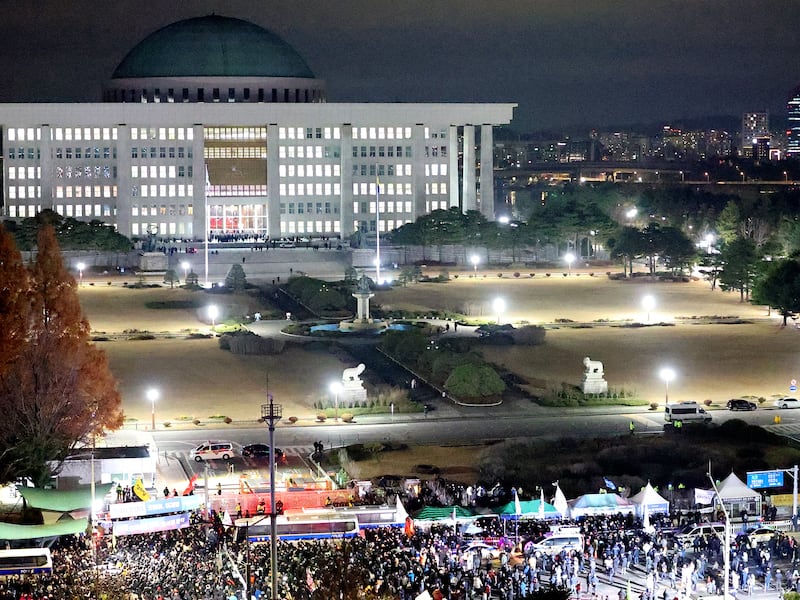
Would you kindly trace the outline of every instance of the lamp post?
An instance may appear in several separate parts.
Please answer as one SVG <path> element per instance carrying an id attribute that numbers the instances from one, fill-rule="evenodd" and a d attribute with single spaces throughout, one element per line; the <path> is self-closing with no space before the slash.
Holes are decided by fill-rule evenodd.
<path id="1" fill-rule="evenodd" d="M 716 496 L 725 516 L 724 556 L 724 563 L 723 596 L 723 600 L 727 600 L 730 598 L 729 591 L 730 565 L 730 550 L 731 526 L 730 517 L 726 507 L 719 493 L 716 483 L 713 479 L 711 472 L 706 474 L 710 480 Z"/>
<path id="2" fill-rule="evenodd" d="M 631 207 L 633 208 L 628 209 L 625 214 L 627 219 L 632 220 L 636 217 L 638 213 L 638 209 L 635 207 Z"/>
<path id="3" fill-rule="evenodd" d="M 190 267 L 190 265 L 188 261 L 181 261 L 181 266 L 184 271 L 184 284 L 185 284 L 188 278 L 188 271 Z"/>
<path id="4" fill-rule="evenodd" d="M 650 321 L 650 312 L 654 309 L 655 305 L 655 298 L 651 295 L 647 295 L 642 298 L 642 304 L 647 314 L 647 318 L 646 322 L 649 323 Z"/>
<path id="5" fill-rule="evenodd" d="M 705 237 L 706 246 L 707 254 L 711 254 L 711 247 L 715 241 L 715 237 L 712 233 L 708 233 Z"/>
<path id="6" fill-rule="evenodd" d="M 79 272 L 79 285 L 82 286 L 83 280 L 83 272 L 85 268 L 85 263 L 81 262 L 78 262 L 76 266 Z"/>
<path id="7" fill-rule="evenodd" d="M 339 395 L 343 389 L 341 382 L 335 381 L 329 385 L 330 392 L 334 395 L 335 405 L 335 422 L 338 422 L 338 407 Z"/>
<path id="8" fill-rule="evenodd" d="M 208 306 L 208 315 L 211 321 L 212 327 L 212 331 L 215 326 L 215 322 L 219 314 L 219 310 L 217 306 L 213 304 Z"/>
<path id="9" fill-rule="evenodd" d="M 665 367 L 660 370 L 660 378 L 664 381 L 665 385 L 665 404 L 669 406 L 669 383 L 675 379 L 676 374 L 673 368 Z"/>
<path id="10" fill-rule="evenodd" d="M 788 173 L 787 171 L 783 171 L 784 181 L 787 182 L 788 182 Z"/>
<path id="11" fill-rule="evenodd" d="M 567 263 L 568 267 L 568 274 L 571 275 L 571 265 L 572 263 L 575 259 L 575 255 L 571 253 L 567 253 L 564 258 Z"/>
<path id="12" fill-rule="evenodd" d="M 261 404 L 261 420 L 268 425 L 269 433 L 270 459 L 270 527 L 271 563 L 271 599 L 278 599 L 277 588 L 277 545 L 275 487 L 275 458 L 274 436 L 275 426 L 282 416 L 282 405 L 273 403 L 273 395 L 268 393 L 269 404 Z"/>
<path id="13" fill-rule="evenodd" d="M 472 255 L 470 259 L 473 266 L 474 272 L 474 277 L 477 278 L 477 267 L 479 263 L 480 258 L 476 255 Z"/>
<path id="14" fill-rule="evenodd" d="M 493 306 L 494 310 L 497 315 L 497 324 L 499 325 L 501 322 L 501 314 L 505 311 L 506 305 L 506 301 L 502 298 L 496 298 L 493 302 Z"/>
<path id="15" fill-rule="evenodd" d="M 151 424 L 152 430 L 155 430 L 155 405 L 156 401 L 159 397 L 159 391 L 155 388 L 148 389 L 146 394 L 148 399 L 151 403 Z"/>

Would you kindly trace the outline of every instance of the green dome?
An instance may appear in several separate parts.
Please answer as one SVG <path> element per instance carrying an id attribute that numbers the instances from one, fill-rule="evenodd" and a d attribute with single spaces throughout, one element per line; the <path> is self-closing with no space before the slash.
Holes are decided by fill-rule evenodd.
<path id="1" fill-rule="evenodd" d="M 315 78 L 313 74 L 301 56 L 289 45 L 276 35 L 261 27 L 243 20 L 214 15 L 176 22 L 151 34 L 131 50 L 115 70 L 112 79 L 167 77 L 276 77 Z"/>

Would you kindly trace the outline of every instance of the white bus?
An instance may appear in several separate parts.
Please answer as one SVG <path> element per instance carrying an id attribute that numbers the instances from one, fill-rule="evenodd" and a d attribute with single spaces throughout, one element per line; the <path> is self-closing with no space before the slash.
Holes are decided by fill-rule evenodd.
<path id="1" fill-rule="evenodd" d="M 52 573 L 52 558 L 49 548 L 25 548 L 19 549 L 0 550 L 0 577 L 27 574 L 48 574 Z"/>
<path id="2" fill-rule="evenodd" d="M 677 421 L 683 422 L 698 422 L 707 423 L 711 422 L 712 418 L 697 402 L 682 402 L 670 404 L 665 407 L 665 412 L 664 417 L 666 422 L 673 423 Z"/>

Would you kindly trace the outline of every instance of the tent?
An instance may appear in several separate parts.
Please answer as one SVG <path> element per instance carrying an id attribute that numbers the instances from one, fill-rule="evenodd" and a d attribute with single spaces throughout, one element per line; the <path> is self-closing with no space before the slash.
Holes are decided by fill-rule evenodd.
<path id="1" fill-rule="evenodd" d="M 628 499 L 615 494 L 604 493 L 604 494 L 595 493 L 593 494 L 585 494 L 576 499 L 568 501 L 570 517 L 575 518 L 592 515 L 632 514 L 635 508 L 634 504 Z"/>
<path id="2" fill-rule="evenodd" d="M 718 485 L 719 496 L 727 509 L 731 519 L 737 519 L 741 517 L 745 511 L 750 517 L 761 515 L 761 506 L 762 498 L 760 493 L 748 487 L 732 472 L 729 476 Z"/>
<path id="3" fill-rule="evenodd" d="M 658 493 L 648 481 L 646 486 L 638 493 L 629 499 L 635 504 L 635 514 L 643 519 L 646 509 L 649 515 L 660 514 L 669 514 L 669 502 Z"/>
<path id="4" fill-rule="evenodd" d="M 540 518 L 540 508 L 542 501 L 538 499 L 534 500 L 520 501 L 520 518 L 525 519 L 533 519 Z M 515 501 L 511 501 L 505 505 L 494 510 L 501 518 L 514 518 L 516 515 Z M 553 505 L 544 501 L 544 519 L 560 518 L 560 514 Z"/>
<path id="5" fill-rule="evenodd" d="M 447 507 L 424 507 L 412 515 L 415 522 L 426 521 L 453 521 L 454 515 L 457 520 L 464 519 L 472 519 L 476 516 L 471 510 L 458 506 L 451 506 Z"/>

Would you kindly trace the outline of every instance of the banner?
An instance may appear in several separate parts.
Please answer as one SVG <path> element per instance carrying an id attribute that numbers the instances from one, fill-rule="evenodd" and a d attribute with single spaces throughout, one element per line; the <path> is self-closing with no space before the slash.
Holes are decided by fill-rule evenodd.
<path id="1" fill-rule="evenodd" d="M 698 488 L 695 488 L 695 504 L 701 504 L 708 505 L 713 503 L 715 494 L 714 490 L 706 490 Z"/>

